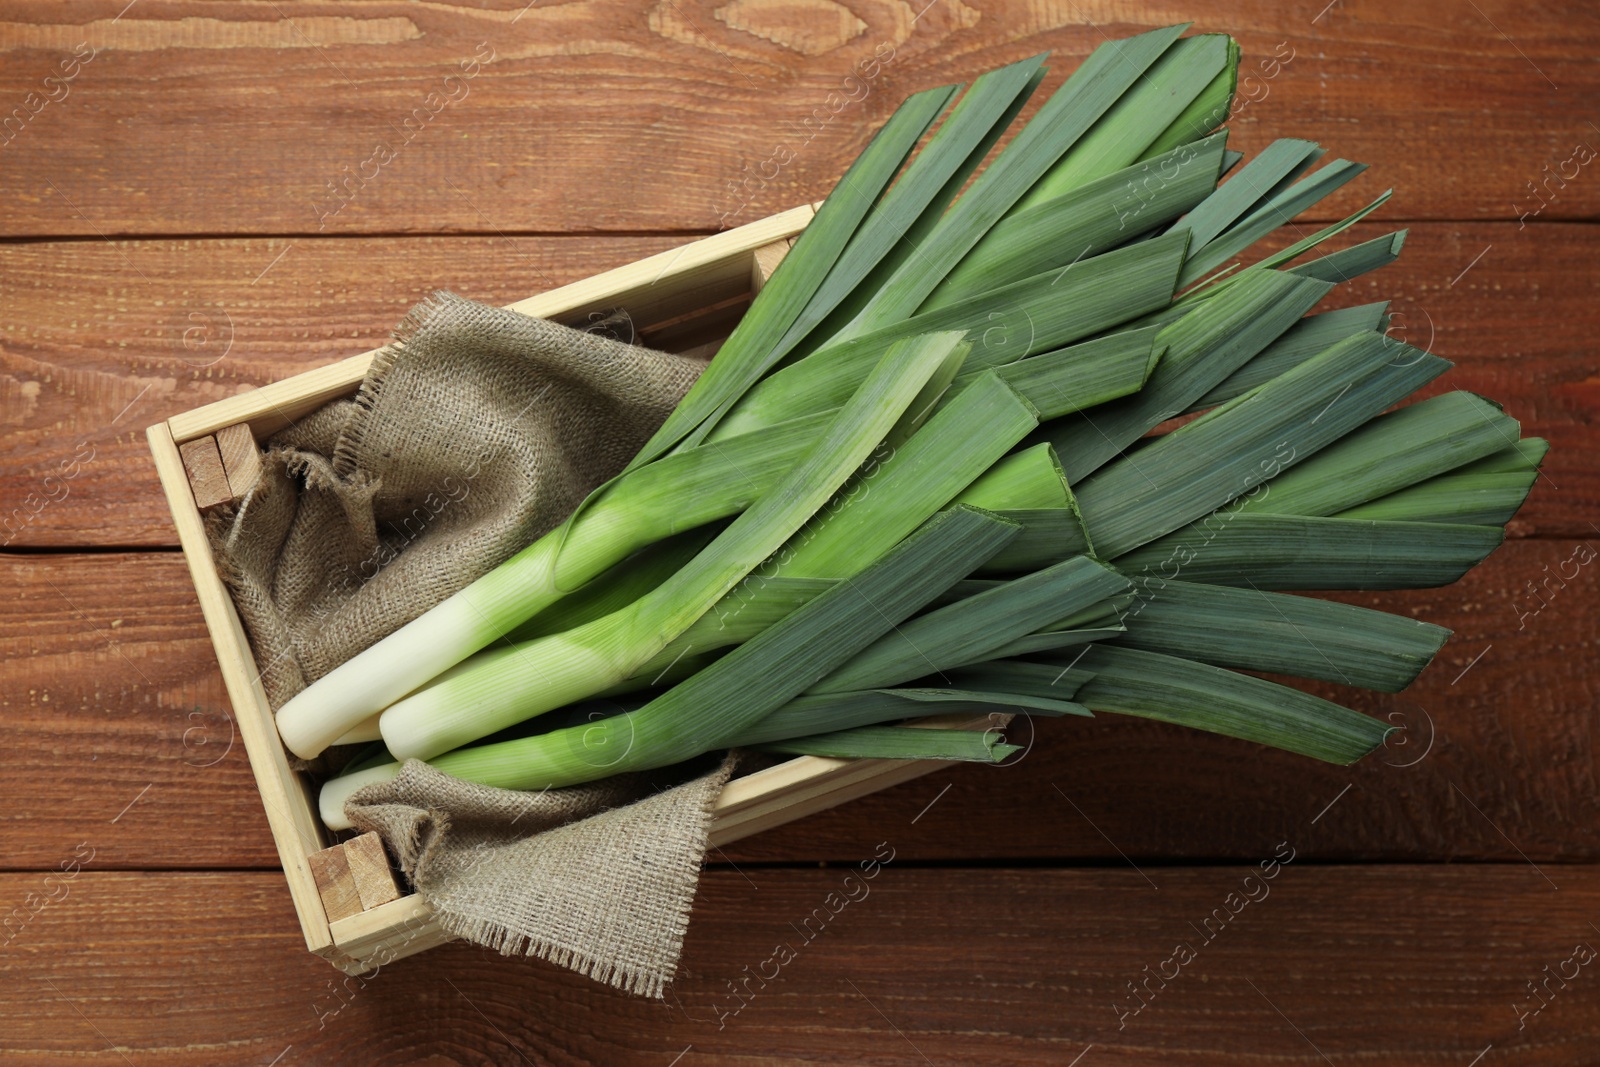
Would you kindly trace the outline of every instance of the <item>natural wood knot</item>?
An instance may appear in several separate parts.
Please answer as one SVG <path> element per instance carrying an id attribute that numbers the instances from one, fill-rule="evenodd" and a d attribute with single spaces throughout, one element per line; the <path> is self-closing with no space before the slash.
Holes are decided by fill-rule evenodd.
<path id="1" fill-rule="evenodd" d="M 867 25 L 846 8 L 830 0 L 733 0 L 713 12 L 714 17 L 731 28 L 745 32 L 807 56 L 816 56 L 839 48 L 864 32 Z"/>

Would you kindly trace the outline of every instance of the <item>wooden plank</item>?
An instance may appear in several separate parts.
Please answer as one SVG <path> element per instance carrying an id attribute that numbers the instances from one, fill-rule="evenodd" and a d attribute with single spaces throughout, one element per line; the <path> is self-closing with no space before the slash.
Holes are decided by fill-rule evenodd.
<path id="1" fill-rule="evenodd" d="M 0 900 L 17 909 L 0 989 L 0 1058 L 16 1064 L 99 1063 L 223 1067 L 284 1063 L 462 1062 L 465 1050 L 484 1062 L 659 1067 L 692 1047 L 682 1062 L 729 1065 L 756 1062 L 1039 1065 L 1108 1063 L 1261 1064 L 1466 1064 L 1488 1048 L 1487 1064 L 1574 1065 L 1600 1040 L 1600 1004 L 1588 965 L 1519 1029 L 1530 983 L 1600 939 L 1588 925 L 1600 906 L 1600 870 L 1563 867 L 1556 892 L 1524 864 L 1477 867 L 1319 867 L 1318 824 L 1259 841 L 1246 866 L 1157 868 L 1127 869 L 930 870 L 904 866 L 901 820 L 845 868 L 722 870 L 706 875 L 690 927 L 682 971 L 665 1002 L 625 997 L 554 966 L 451 944 L 349 980 L 305 951 L 272 872 L 111 874 L 85 869 L 53 893 L 39 872 L 0 876 Z M 1180 941 L 1199 947 L 1134 1015 L 1128 985 L 1158 971 Z M 1292 855 L 1265 881 L 1257 864 Z M 887 856 L 868 880 L 858 864 Z"/>
<path id="2" fill-rule="evenodd" d="M 715 847 L 781 826 L 874 792 L 918 778 L 949 765 L 937 760 L 853 759 L 800 756 L 731 780 L 724 788 L 715 805 L 708 840 Z M 1012 716 L 954 714 L 922 716 L 912 724 L 922 728 L 982 730 L 1004 728 Z"/>
<path id="3" fill-rule="evenodd" d="M 368 832 L 309 855 L 307 859 L 323 904 L 329 924 L 357 915 L 398 899 L 401 895 L 380 838 L 375 832 Z"/>
<path id="4" fill-rule="evenodd" d="M 746 839 L 847 804 L 861 798 L 948 768 L 935 761 L 894 761 L 888 764 L 878 763 L 828 781 L 825 786 L 793 790 L 791 794 L 774 797 L 767 803 L 730 816 L 714 825 L 708 841 L 718 847 Z"/>
<path id="5" fill-rule="evenodd" d="M 183 471 L 193 496 L 193 505 L 202 511 L 227 503 L 231 498 L 229 482 L 216 441 L 213 437 L 207 436 L 182 443 L 180 447 Z"/>
<path id="6" fill-rule="evenodd" d="M 0 540 L 19 546 L 172 545 L 174 532 L 142 439 L 129 429 L 238 394 L 376 346 L 413 303 L 445 280 L 462 294 L 497 304 L 664 249 L 682 238 L 524 239 L 464 237 L 327 241 L 152 241 L 114 247 L 101 242 L 0 245 L 0 286 L 14 312 L 0 322 L 0 395 L 12 416 L 0 423 L 0 451 L 11 460 L 0 469 Z M 1555 445 L 1543 482 L 1518 521 L 1520 534 L 1584 536 L 1600 505 L 1600 470 L 1586 458 L 1600 450 L 1600 387 L 1593 382 L 1591 320 L 1600 285 L 1590 266 L 1600 255 L 1600 233 L 1587 226 L 1443 225 L 1414 226 L 1400 262 L 1352 284 L 1329 305 L 1393 297 L 1401 320 L 1394 332 L 1459 363 L 1437 388 L 1468 388 L 1493 397 Z M 210 346 L 182 349 L 181 335 L 196 314 L 215 323 Z M 125 255 L 142 271 L 138 300 L 108 304 L 128 275 Z M 353 373 L 334 370 L 335 388 L 345 388 Z M 1362 226 L 1355 237 L 1376 236 L 1384 227 Z M 251 279 L 283 255 L 253 287 Z"/>
<path id="7" fill-rule="evenodd" d="M 0 246 L 0 283 L 19 316 L 0 324 L 0 399 L 9 414 L 0 430 L 0 449 L 12 460 L 0 470 L 1 540 L 18 546 L 48 543 L 169 545 L 177 543 L 143 438 L 134 428 L 345 359 L 382 344 L 407 310 L 441 284 L 486 303 L 505 304 L 682 243 L 682 238 L 619 238 L 606 241 L 478 238 L 464 240 L 419 238 L 370 247 L 390 267 L 376 273 L 348 241 L 175 241 L 124 248 L 97 242 L 98 254 L 79 259 L 66 244 L 54 246 L 82 271 L 72 291 L 50 292 L 66 279 L 45 256 L 19 245 Z M 141 286 L 140 299 L 120 302 L 131 250 Z M 74 511 L 83 532 L 67 539 L 52 533 Z M 336 391 L 352 379 L 334 369 Z M 74 399 L 96 411 L 71 408 Z"/>
<path id="8" fill-rule="evenodd" d="M 276 866 L 277 857 L 186 566 L 178 553 L 54 557 L 0 555 L 7 595 L 0 602 L 0 741 L 11 754 L 0 780 L 0 850 L 8 866 L 53 865 L 48 856 L 85 821 L 99 822 L 117 837 L 97 843 L 96 867 Z"/>
<path id="9" fill-rule="evenodd" d="M 1528 540 L 1509 543 L 1458 585 L 1440 590 L 1347 596 L 1353 602 L 1423 617 L 1454 629 L 1455 637 L 1410 692 L 1390 696 L 1310 687 L 1408 728 L 1385 753 L 1347 770 L 1159 724 L 1114 718 L 1013 724 L 1012 739 L 1032 746 L 1021 762 L 1001 768 L 941 768 L 924 778 L 722 847 L 733 862 L 844 859 L 876 844 L 878 827 L 899 821 L 916 828 L 900 841 L 906 857 L 922 860 L 1061 858 L 1106 862 L 1167 856 L 1198 860 L 1237 857 L 1339 798 L 1323 821 L 1325 855 L 1351 859 L 1521 861 L 1600 859 L 1600 799 L 1592 718 L 1600 693 L 1592 667 L 1600 628 L 1599 569 L 1586 565 L 1538 611 L 1527 585 L 1566 572 L 1580 542 Z M 270 867 L 278 863 L 184 561 L 173 552 L 41 557 L 0 555 L 0 745 L 10 756 L 0 780 L 0 867 L 46 867 L 85 818 L 99 818 L 116 833 L 98 846 L 97 867 Z"/>
<path id="10" fill-rule="evenodd" d="M 14 120 L 4 133 L 8 172 L 21 195 L 0 201 L 0 227 L 10 235 L 584 231 L 716 228 L 821 196 L 905 95 L 1053 48 L 1056 57 L 1039 102 L 1103 40 L 1189 17 L 1200 31 L 1233 30 L 1245 47 L 1245 100 L 1235 122 L 1238 144 L 1254 151 L 1272 135 L 1322 137 L 1338 155 L 1374 163 L 1379 177 L 1362 183 L 1375 191 L 1396 184 L 1408 217 L 1514 219 L 1545 166 L 1559 167 L 1593 132 L 1585 122 L 1600 86 L 1600 27 L 1589 7 L 1348 0 L 1321 14 L 1259 0 L 1137 12 L 1111 0 L 998 8 L 959 1 L 929 9 L 877 0 L 847 9 L 697 0 L 642 6 L 621 0 L 523 7 L 385 5 L 342 14 L 304 1 L 264 10 L 247 3 L 174 2 L 120 14 L 115 0 L 80 15 L 37 1 L 14 4 L 1 44 L 0 94 Z M 1544 217 L 1591 218 L 1600 207 L 1600 182 L 1566 181 Z M 46 86 L 81 41 L 93 56 L 56 90 Z M 1354 193 L 1339 196 L 1328 212 L 1356 203 Z"/>
<path id="11" fill-rule="evenodd" d="M 260 451 L 248 424 L 235 424 L 218 430 L 214 436 L 228 482 L 231 498 L 238 499 L 244 497 L 255 484 L 261 473 Z"/>

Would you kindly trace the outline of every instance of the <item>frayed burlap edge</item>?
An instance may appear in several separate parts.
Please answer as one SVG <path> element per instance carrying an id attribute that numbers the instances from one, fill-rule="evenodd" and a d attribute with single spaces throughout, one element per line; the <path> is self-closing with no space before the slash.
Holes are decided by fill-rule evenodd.
<path id="1" fill-rule="evenodd" d="M 345 810 L 358 830 L 377 830 L 390 845 L 416 892 L 432 907 L 437 924 L 453 937 L 465 939 L 507 956 L 532 955 L 632 995 L 661 999 L 675 974 L 690 920 L 717 799 L 742 760 L 735 750 L 709 773 L 660 791 L 611 780 L 549 792 L 550 799 L 591 810 L 567 822 L 516 838 L 470 848 L 454 842 L 451 815 L 441 808 L 416 806 L 402 795 L 424 788 L 429 776 L 447 777 L 417 761 L 408 761 L 395 781 L 366 787 L 350 797 Z M 535 876 L 542 837 L 566 834 L 563 844 L 595 857 L 596 874 L 619 866 L 619 851 L 638 862 L 638 849 L 650 848 L 657 892 L 672 899 L 664 917 L 629 929 L 626 944 L 608 943 L 594 951 L 449 903 L 456 887 L 492 881 L 510 872 Z M 625 833 L 629 818 L 646 812 L 651 819 L 670 821 L 679 835 L 671 839 Z M 489 802 L 510 792 L 459 782 Z M 596 895 L 574 903 L 603 911 L 609 906 Z M 522 802 L 533 808 L 547 794 L 524 794 Z M 458 862 L 469 852 L 477 853 L 466 870 Z M 624 788 L 638 794 L 616 802 Z M 535 919 L 531 923 L 547 929 L 556 924 Z M 597 927 L 614 930 L 616 923 L 603 920 Z"/>
<path id="2" fill-rule="evenodd" d="M 377 405 L 390 370 L 408 350 L 409 343 L 434 315 L 442 313 L 453 295 L 442 290 L 431 293 L 408 311 L 394 330 L 390 341 L 376 351 L 355 396 L 351 398 L 358 409 L 346 427 L 330 459 L 330 469 L 341 475 L 354 475 L 361 469 L 357 457 L 365 453 L 365 442 L 369 421 Z"/>

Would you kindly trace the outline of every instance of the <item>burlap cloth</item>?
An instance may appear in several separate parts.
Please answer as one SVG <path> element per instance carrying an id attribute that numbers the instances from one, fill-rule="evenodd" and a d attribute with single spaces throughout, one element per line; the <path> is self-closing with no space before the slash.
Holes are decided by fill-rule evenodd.
<path id="1" fill-rule="evenodd" d="M 333 402 L 267 441 L 261 480 L 236 510 L 214 515 L 210 530 L 217 558 L 248 631 L 267 694 L 275 708 L 320 676 L 475 579 L 560 522 L 589 491 L 622 469 L 694 382 L 702 363 L 632 345 L 627 319 L 613 317 L 581 331 L 439 293 L 412 311 L 374 362 L 355 400 Z M 675 971 L 707 841 L 710 810 L 731 770 L 727 760 L 697 777 L 634 774 L 534 795 L 467 784 L 410 761 L 396 781 L 360 791 L 346 809 L 357 828 L 377 830 L 446 931 L 500 951 L 540 956 L 627 991 L 659 997 Z"/>

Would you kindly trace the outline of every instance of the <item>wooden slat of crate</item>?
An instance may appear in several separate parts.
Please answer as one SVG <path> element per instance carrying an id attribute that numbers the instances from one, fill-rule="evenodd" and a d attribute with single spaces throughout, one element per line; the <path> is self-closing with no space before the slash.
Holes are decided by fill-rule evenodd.
<path id="1" fill-rule="evenodd" d="M 397 899 L 401 894 L 381 840 L 376 832 L 367 832 L 311 854 L 308 859 L 330 923 L 362 912 Z"/>
<path id="2" fill-rule="evenodd" d="M 333 947 L 321 898 L 306 857 L 327 844 L 305 782 L 290 770 L 242 623 L 216 569 L 215 561 L 188 486 L 188 478 L 168 422 L 149 427 L 147 433 L 152 455 L 172 512 L 177 531 L 235 715 L 239 735 L 244 742 L 307 945 L 315 953 Z"/>
<path id="3" fill-rule="evenodd" d="M 243 498 L 254 485 L 262 470 L 259 448 L 248 424 L 240 423 L 221 429 L 214 435 L 200 437 L 181 443 L 179 450 L 197 508 L 202 512 Z"/>
<path id="4" fill-rule="evenodd" d="M 356 889 L 362 910 L 367 910 L 398 898 L 401 894 L 379 835 L 369 831 L 343 843 L 348 869 Z"/>
<path id="5" fill-rule="evenodd" d="M 623 306 L 638 323 L 648 322 L 670 309 L 698 301 L 715 302 L 735 294 L 749 283 L 750 251 L 799 232 L 816 212 L 810 205 L 801 207 L 683 246 L 510 305 L 510 309 L 534 316 L 581 321 L 588 313 Z M 174 440 L 181 443 L 239 423 L 248 423 L 258 441 L 335 399 L 349 394 L 359 385 L 377 350 L 372 351 L 171 417 L 166 424 Z"/>
<path id="6" fill-rule="evenodd" d="M 339 844 L 316 852 L 307 857 L 327 918 L 331 922 L 362 912 L 364 908 L 356 881 L 350 869 L 348 856 L 343 845 Z"/>

